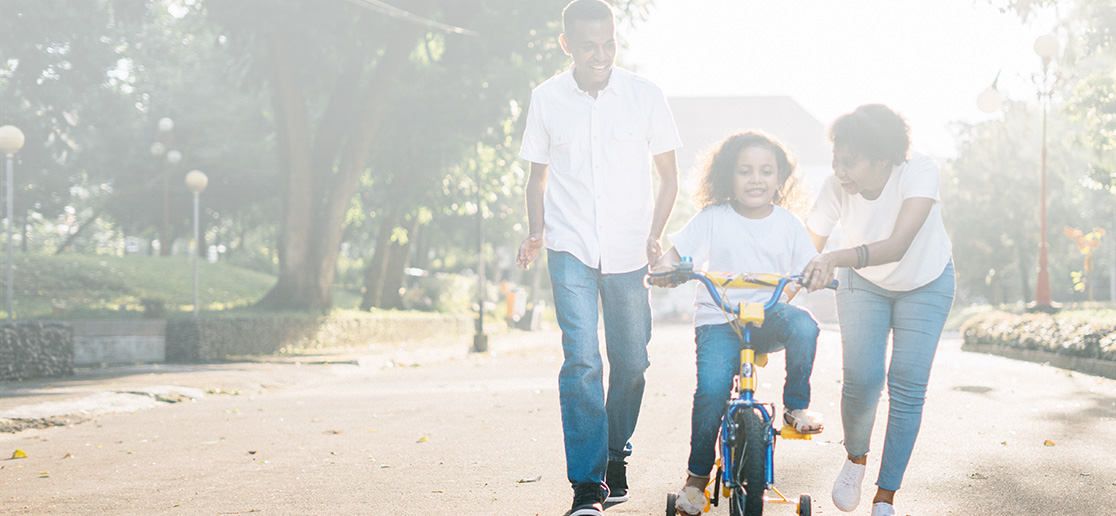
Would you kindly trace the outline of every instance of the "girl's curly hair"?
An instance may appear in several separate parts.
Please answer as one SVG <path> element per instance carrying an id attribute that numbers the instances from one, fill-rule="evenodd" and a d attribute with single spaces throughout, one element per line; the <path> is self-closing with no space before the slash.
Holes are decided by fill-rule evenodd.
<path id="1" fill-rule="evenodd" d="M 809 202 L 805 193 L 800 176 L 796 171 L 796 160 L 777 139 L 761 131 L 751 130 L 731 135 L 718 145 L 707 160 L 698 189 L 694 196 L 694 202 L 699 210 L 711 205 L 727 203 L 735 199 L 734 190 L 734 176 L 740 151 L 750 147 L 757 146 L 770 150 L 776 158 L 779 187 L 773 199 L 774 203 L 797 213 L 802 212 Z"/>

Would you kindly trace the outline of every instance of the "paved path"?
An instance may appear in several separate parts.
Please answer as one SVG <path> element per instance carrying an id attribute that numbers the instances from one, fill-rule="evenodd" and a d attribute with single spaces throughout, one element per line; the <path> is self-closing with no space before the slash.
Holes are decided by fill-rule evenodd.
<path id="1" fill-rule="evenodd" d="M 9 424 L 9 432 L 0 434 L 0 515 L 197 515 L 252 514 L 277 515 L 387 514 L 428 515 L 562 515 L 572 497 L 565 477 L 556 382 L 561 359 L 556 332 L 516 333 L 492 336 L 492 353 L 468 356 L 465 343 L 368 350 L 289 361 L 188 366 L 140 366 L 83 371 L 68 381 L 0 383 L 0 425 Z M 938 353 L 922 433 L 897 504 L 901 515 L 1116 515 L 1116 382 L 994 356 L 961 352 L 959 339 L 944 340 Z M 655 327 L 648 387 L 629 472 L 633 499 L 605 511 L 611 515 L 661 515 L 666 493 L 678 488 L 684 473 L 694 375 L 692 329 L 681 325 Z M 840 343 L 834 331 L 824 331 L 813 380 L 814 408 L 825 414 L 829 430 L 810 442 L 780 441 L 777 452 L 777 484 L 787 495 L 813 494 L 818 515 L 838 515 L 827 494 L 843 458 L 839 417 Z M 761 374 L 760 397 L 778 401 L 782 378 L 782 360 L 777 354 Z M 11 432 L 15 416 L 23 423 L 70 425 Z M 792 515 L 792 507 L 769 506 L 768 515 Z M 882 409 L 873 443 L 882 444 Z M 5 460 L 18 448 L 27 458 Z M 872 461 L 869 484 L 879 463 Z M 866 502 L 855 514 L 868 515 Z M 710 514 L 728 514 L 724 505 Z"/>

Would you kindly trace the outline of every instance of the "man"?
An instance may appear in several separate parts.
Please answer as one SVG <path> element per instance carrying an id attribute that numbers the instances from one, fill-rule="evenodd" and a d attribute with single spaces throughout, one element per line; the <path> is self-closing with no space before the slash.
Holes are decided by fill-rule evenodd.
<path id="1" fill-rule="evenodd" d="M 564 52 L 572 58 L 572 67 L 543 83 L 533 90 L 520 156 L 531 163 L 526 193 L 530 234 L 521 245 L 516 265 L 526 268 L 545 246 L 565 358 L 558 378 L 568 477 L 575 491 L 571 516 L 601 515 L 603 503 L 627 501 L 626 460 L 633 452 L 629 440 L 635 428 L 644 389 L 651 321 L 649 293 L 643 282 L 649 263 L 655 263 L 662 253 L 661 236 L 677 196 L 678 178 L 675 151 L 681 144 L 662 90 L 650 82 L 614 65 L 617 48 L 612 8 L 600 0 L 574 0 L 563 11 L 563 33 L 559 39 Z M 607 399 L 603 387 L 603 367 L 597 335 L 598 298 L 601 302 L 610 370 Z M 652 160 L 659 177 L 659 193 L 652 193 Z"/>

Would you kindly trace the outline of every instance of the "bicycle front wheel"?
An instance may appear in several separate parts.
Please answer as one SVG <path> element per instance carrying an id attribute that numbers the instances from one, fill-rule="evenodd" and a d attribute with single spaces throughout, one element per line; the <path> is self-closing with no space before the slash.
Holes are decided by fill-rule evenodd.
<path id="1" fill-rule="evenodd" d="M 763 511 L 763 499 L 766 486 L 765 471 L 765 436 L 763 419 L 756 409 L 738 411 L 735 416 L 736 430 L 732 438 L 731 450 L 733 461 L 732 475 L 736 485 L 732 490 L 730 509 L 730 516 L 761 516 Z"/>

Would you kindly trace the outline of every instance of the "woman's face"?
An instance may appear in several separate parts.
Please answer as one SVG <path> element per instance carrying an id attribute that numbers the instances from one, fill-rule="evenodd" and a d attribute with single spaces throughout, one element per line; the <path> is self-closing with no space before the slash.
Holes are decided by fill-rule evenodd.
<path id="1" fill-rule="evenodd" d="M 851 195 L 859 194 L 871 199 L 879 195 L 889 176 L 891 168 L 886 160 L 875 160 L 855 154 L 846 146 L 838 146 L 834 151 L 832 167 L 836 176 L 845 192 Z"/>

